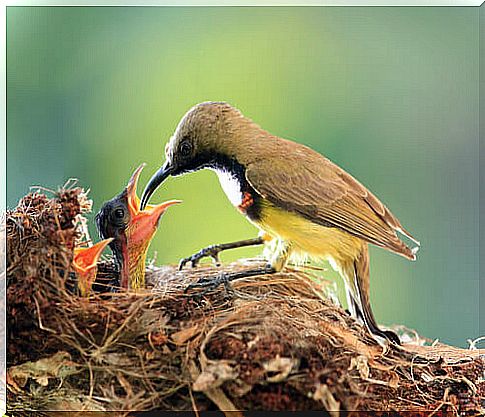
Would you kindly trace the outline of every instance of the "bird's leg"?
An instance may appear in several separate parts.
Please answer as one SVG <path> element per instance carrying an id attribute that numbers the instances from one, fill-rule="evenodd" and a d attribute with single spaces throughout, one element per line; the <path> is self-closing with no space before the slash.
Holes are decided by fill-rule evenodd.
<path id="1" fill-rule="evenodd" d="M 232 249 L 250 246 L 260 245 L 265 243 L 264 237 L 256 237 L 258 238 L 248 239 L 230 243 L 213 245 L 202 249 L 198 252 L 186 258 L 183 258 L 179 263 L 179 270 L 182 270 L 185 265 L 190 262 L 191 266 L 193 267 L 197 266 L 201 259 L 205 257 L 211 257 L 218 266 L 219 264 L 219 256 L 220 252 L 227 250 Z"/>
<path id="2" fill-rule="evenodd" d="M 192 289 L 199 288 L 205 289 L 202 293 L 198 293 L 199 296 L 204 294 L 209 291 L 216 289 L 219 285 L 224 284 L 226 291 L 231 291 L 230 282 L 237 279 L 270 274 L 277 272 L 275 268 L 269 264 L 267 264 L 263 267 L 242 271 L 234 272 L 226 273 L 228 272 L 223 272 L 214 277 L 208 278 L 203 278 L 196 282 L 191 284 L 186 288 L 186 292 Z"/>
<path id="3" fill-rule="evenodd" d="M 201 278 L 198 282 L 191 284 L 187 287 L 186 292 L 191 289 L 198 288 L 204 288 L 203 294 L 218 287 L 219 285 L 224 284 L 226 291 L 231 291 L 230 282 L 237 279 L 251 277 L 261 275 L 266 275 L 275 273 L 281 271 L 286 264 L 290 253 L 290 245 L 286 242 L 278 240 L 276 249 L 272 257 L 270 262 L 263 267 L 242 271 L 228 273 L 223 272 L 212 278 Z M 266 242 L 269 238 L 265 235 L 251 240 L 255 242 L 254 244 L 260 244 Z M 249 240 L 244 242 L 249 242 Z"/>

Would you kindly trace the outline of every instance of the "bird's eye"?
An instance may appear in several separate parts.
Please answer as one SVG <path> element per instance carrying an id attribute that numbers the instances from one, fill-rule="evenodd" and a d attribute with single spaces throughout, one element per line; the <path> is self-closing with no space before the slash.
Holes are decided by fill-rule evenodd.
<path id="1" fill-rule="evenodd" d="M 124 210 L 121 208 L 119 208 L 114 210 L 113 214 L 116 219 L 123 219 L 124 215 Z"/>
<path id="2" fill-rule="evenodd" d="M 189 141 L 186 141 L 182 142 L 179 148 L 179 150 L 180 154 L 184 157 L 186 157 L 190 155 L 192 151 L 192 146 L 190 142 Z"/>

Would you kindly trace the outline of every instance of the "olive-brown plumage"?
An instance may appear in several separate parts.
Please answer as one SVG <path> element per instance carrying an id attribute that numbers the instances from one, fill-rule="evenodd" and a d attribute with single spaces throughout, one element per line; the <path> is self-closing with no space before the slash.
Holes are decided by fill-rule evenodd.
<path id="1" fill-rule="evenodd" d="M 309 257 L 329 260 L 332 265 L 343 277 L 346 285 L 349 308 L 352 314 L 363 321 L 373 334 L 397 341 L 397 337 L 390 332 L 384 332 L 379 329 L 372 313 L 369 298 L 369 261 L 367 244 L 371 243 L 413 260 L 417 249 L 411 249 L 399 238 L 398 232 L 418 243 L 403 227 L 397 219 L 376 197 L 354 178 L 322 155 L 303 145 L 270 134 L 227 103 L 209 102 L 194 106 L 182 119 L 167 146 L 165 164 L 152 178 L 145 190 L 142 199 L 142 207 L 160 183 L 170 175 L 179 175 L 204 168 L 213 169 L 218 175 L 222 186 L 231 202 L 257 226 L 265 237 L 264 241 L 273 240 L 270 263 L 272 270 L 280 270 L 290 258 Z"/>
<path id="2" fill-rule="evenodd" d="M 267 158 L 255 160 L 246 166 L 246 178 L 256 191 L 275 205 L 289 211 L 295 212 L 321 225 L 335 227 L 375 245 L 382 247 L 414 260 L 416 255 L 396 235 L 397 230 L 410 237 L 392 213 L 370 192 L 349 174 L 320 154 L 305 146 L 275 137 L 269 145 L 271 151 Z"/>

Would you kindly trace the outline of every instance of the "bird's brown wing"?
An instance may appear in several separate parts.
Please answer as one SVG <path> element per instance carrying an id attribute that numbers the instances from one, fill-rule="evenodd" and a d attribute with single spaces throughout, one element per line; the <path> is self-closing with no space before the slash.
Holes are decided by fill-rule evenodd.
<path id="1" fill-rule="evenodd" d="M 409 248 L 397 237 L 396 230 L 416 241 L 404 229 L 396 218 L 375 196 L 349 174 L 321 155 L 308 148 L 301 146 L 288 148 L 280 143 L 274 157 L 254 161 L 247 166 L 246 177 L 251 186 L 263 197 L 279 207 L 291 212 L 295 212 L 316 223 L 329 227 L 336 227 L 366 241 L 390 250 L 410 259 L 415 259 L 414 251 Z"/>

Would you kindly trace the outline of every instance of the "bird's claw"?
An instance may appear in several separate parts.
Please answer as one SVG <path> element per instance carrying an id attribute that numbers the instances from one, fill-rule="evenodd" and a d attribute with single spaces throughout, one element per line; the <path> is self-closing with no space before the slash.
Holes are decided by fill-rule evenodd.
<path id="1" fill-rule="evenodd" d="M 202 293 L 199 292 L 197 295 L 200 296 L 210 291 L 214 290 L 222 284 L 224 285 L 226 292 L 230 293 L 234 292 L 230 284 L 229 276 L 225 273 L 219 273 L 216 277 L 206 278 L 200 278 L 197 282 L 189 284 L 185 290 L 185 293 L 189 292 L 190 290 L 198 288 L 203 289 Z"/>
<path id="2" fill-rule="evenodd" d="M 179 263 L 179 270 L 182 270 L 186 264 L 190 262 L 192 268 L 196 267 L 199 263 L 202 258 L 207 257 L 212 258 L 216 266 L 220 266 L 219 254 L 221 251 L 220 245 L 212 245 L 202 249 L 198 252 L 188 257 L 182 259 Z"/>

